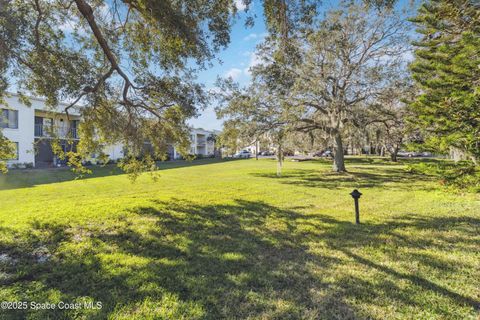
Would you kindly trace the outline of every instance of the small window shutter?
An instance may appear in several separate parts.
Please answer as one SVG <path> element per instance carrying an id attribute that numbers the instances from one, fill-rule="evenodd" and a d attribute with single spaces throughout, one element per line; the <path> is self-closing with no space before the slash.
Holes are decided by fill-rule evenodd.
<path id="1" fill-rule="evenodd" d="M 1 109 L 0 118 L 0 128 L 7 128 L 8 126 L 8 109 Z"/>

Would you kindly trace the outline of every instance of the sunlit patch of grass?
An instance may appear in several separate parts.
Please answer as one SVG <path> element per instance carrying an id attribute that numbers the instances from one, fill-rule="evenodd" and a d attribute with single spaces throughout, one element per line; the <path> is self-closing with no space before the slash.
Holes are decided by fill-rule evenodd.
<path id="1" fill-rule="evenodd" d="M 93 175 L 77 180 L 66 170 L 13 171 L 0 179 L 0 301 L 60 302 L 102 301 L 102 309 L 56 310 L 26 310 L 6 311 L 0 314 L 0 319 L 48 319 L 73 318 L 96 319 L 216 319 L 224 318 L 277 319 L 419 318 L 438 319 L 473 319 L 478 316 L 480 302 L 480 196 L 472 193 L 449 194 L 435 179 L 407 172 L 408 159 L 394 165 L 382 158 L 347 158 L 348 174 L 331 174 L 329 161 L 286 162 L 283 177 L 276 177 L 274 160 L 246 160 L 222 162 L 207 160 L 191 163 L 165 163 L 161 165 L 161 177 L 156 183 L 147 175 L 142 176 L 133 184 L 113 167 L 98 168 Z M 349 194 L 356 187 L 364 194 L 360 200 L 361 225 L 354 225 L 353 201 Z"/>

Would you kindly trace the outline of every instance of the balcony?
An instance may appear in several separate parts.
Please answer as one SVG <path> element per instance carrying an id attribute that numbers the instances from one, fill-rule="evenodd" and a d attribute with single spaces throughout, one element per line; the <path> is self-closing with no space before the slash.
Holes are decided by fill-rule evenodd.
<path id="1" fill-rule="evenodd" d="M 63 138 L 67 139 L 70 138 L 74 139 L 78 139 L 78 135 L 77 130 L 76 128 L 69 128 L 65 126 L 55 126 L 52 128 L 51 126 L 47 126 L 42 124 L 35 124 L 34 131 L 35 138 L 36 137 L 51 137 L 55 136 L 59 138 Z"/>

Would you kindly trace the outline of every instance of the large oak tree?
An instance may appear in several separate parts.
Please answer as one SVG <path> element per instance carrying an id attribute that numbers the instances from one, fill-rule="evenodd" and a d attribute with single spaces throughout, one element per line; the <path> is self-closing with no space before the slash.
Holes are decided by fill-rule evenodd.
<path id="1" fill-rule="evenodd" d="M 296 107 L 294 115 L 298 130 L 322 130 L 331 136 L 334 148 L 334 157 L 333 170 L 339 172 L 346 171 L 344 160 L 344 132 L 347 126 L 359 126 L 358 118 L 365 114 L 365 107 L 375 103 L 382 94 L 391 87 L 405 67 L 404 55 L 407 51 L 407 25 L 398 13 L 390 9 L 380 10 L 357 2 L 329 12 L 316 30 L 307 36 L 302 52 L 302 63 L 294 72 L 296 76 L 296 83 L 289 98 Z"/>

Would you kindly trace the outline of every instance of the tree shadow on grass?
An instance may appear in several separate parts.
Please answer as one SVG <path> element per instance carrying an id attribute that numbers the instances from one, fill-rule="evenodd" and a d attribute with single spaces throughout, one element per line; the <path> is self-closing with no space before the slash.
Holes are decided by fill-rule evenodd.
<path id="1" fill-rule="evenodd" d="M 417 157 L 413 158 L 403 157 L 398 157 L 398 162 L 393 162 L 389 157 L 358 155 L 356 156 L 345 156 L 345 161 L 347 168 L 358 165 L 380 165 L 397 166 L 401 166 L 407 164 L 430 163 L 428 164 L 451 162 L 449 160 L 438 158 Z M 332 164 L 334 159 L 328 158 L 324 158 L 314 158 L 310 160 L 311 163 L 328 164 Z"/>
<path id="2" fill-rule="evenodd" d="M 0 174 L 0 190 L 6 190 L 33 187 L 39 185 L 64 182 L 78 180 L 87 180 L 93 178 L 121 175 L 126 173 L 115 164 L 111 164 L 104 166 L 89 166 L 86 168 L 92 170 L 92 174 L 85 174 L 81 176 L 74 173 L 67 167 L 58 168 L 28 169 L 11 170 L 6 174 Z M 237 161 L 237 159 L 222 160 L 209 158 L 207 159 L 199 159 L 191 161 L 178 160 L 172 161 L 161 161 L 157 162 L 158 170 L 174 169 L 195 166 L 208 165 L 230 161 Z"/>
<path id="3" fill-rule="evenodd" d="M 471 217 L 445 217 L 427 218 L 412 214 L 399 217 L 382 224 L 364 224 L 360 226 L 337 220 L 329 216 L 323 216 L 319 219 L 331 226 L 324 239 L 329 247 L 344 254 L 356 262 L 376 271 L 386 274 L 397 280 L 405 280 L 422 290 L 433 292 L 460 305 L 470 307 L 480 312 L 480 302 L 479 298 L 464 295 L 419 275 L 397 270 L 375 261 L 369 257 L 355 252 L 360 248 L 371 246 L 382 247 L 389 243 L 395 249 L 391 254 L 392 262 L 396 257 L 398 260 L 397 251 L 403 249 L 427 249 L 447 253 L 452 250 L 463 251 L 467 254 L 474 252 L 480 248 L 480 219 Z M 460 261 L 446 261 L 433 254 L 418 253 L 409 253 L 409 259 L 406 263 L 422 265 L 443 273 L 453 275 L 461 268 L 473 268 Z M 425 235 L 414 237 L 402 236 L 399 232 L 412 229 L 419 231 L 433 232 L 434 238 L 425 238 Z M 452 236 L 452 231 L 460 232 L 460 235 Z"/>
<path id="4" fill-rule="evenodd" d="M 337 173 L 333 172 L 308 169 L 287 170 L 279 177 L 274 173 L 250 173 L 256 177 L 276 179 L 282 184 L 295 185 L 316 188 L 326 188 L 330 189 L 349 188 L 364 188 L 381 187 L 385 189 L 406 190 L 431 190 L 436 188 L 425 184 L 426 180 L 431 182 L 432 178 L 405 172 L 402 168 L 382 168 L 377 172 L 356 171 L 356 167 L 345 173 Z"/>
<path id="5" fill-rule="evenodd" d="M 449 218 L 431 218 L 409 215 L 380 224 L 366 224 L 358 226 L 324 215 L 306 214 L 290 209 L 281 209 L 259 201 L 236 200 L 230 204 L 201 205 L 185 200 L 173 199 L 167 202 L 152 200 L 150 204 L 132 209 L 130 213 L 108 221 L 95 221 L 83 226 L 56 225 L 33 222 L 27 234 L 4 228 L 0 248 L 0 254 L 7 254 L 14 262 L 0 264 L 5 275 L 0 283 L 9 293 L 3 297 L 42 302 L 58 299 L 65 301 L 82 301 L 86 299 L 103 302 L 102 310 L 20 310 L 6 312 L 6 318 L 71 318 L 102 319 L 108 317 L 142 318 L 147 315 L 158 318 L 217 319 L 225 318 L 306 319 L 328 319 L 381 318 L 361 306 L 369 304 L 388 309 L 388 301 L 398 306 L 416 306 L 428 309 L 437 316 L 450 317 L 458 307 L 478 307 L 478 301 L 430 280 L 426 276 L 395 269 L 371 258 L 362 248 L 370 247 L 382 251 L 387 244 L 394 256 L 396 249 L 419 249 L 428 248 L 446 252 L 458 244 L 474 247 L 480 245 L 474 235 L 480 224 L 479 219 L 467 217 Z M 411 255 L 411 260 L 443 271 L 447 276 L 456 274 L 454 268 L 437 258 Z M 431 308 L 414 298 L 416 291 L 437 295 L 449 303 L 447 310 Z M 404 230 L 438 230 L 435 239 L 407 238 L 400 233 Z M 50 257 L 41 263 L 35 252 L 40 247 L 47 247 Z M 459 231 L 456 238 L 449 237 L 448 229 Z M 407 286 L 399 286 L 401 281 L 407 282 Z M 381 280 L 372 282 L 371 276 Z"/>
<path id="6" fill-rule="evenodd" d="M 139 225 L 121 218 L 116 224 L 73 228 L 38 224 L 32 226 L 34 237 L 10 231 L 10 238 L 23 240 L 1 243 L 0 249 L 17 261 L 3 271 L 10 274 L 9 280 L 4 280 L 2 284 L 28 293 L 29 300 L 49 301 L 47 292 L 53 292 L 62 297 L 62 301 L 73 301 L 82 297 L 103 302 L 105 308 L 92 314 L 91 318 L 103 318 L 114 313 L 121 307 L 135 310 L 135 305 L 149 299 L 159 300 L 162 296 L 172 295 L 182 303 L 183 308 L 192 303 L 201 306 L 204 319 L 260 317 L 275 318 L 293 317 L 300 318 L 311 313 L 306 318 L 316 319 L 320 316 L 317 309 L 324 303 L 332 307 L 325 315 L 337 315 L 343 318 L 354 318 L 355 310 L 340 299 L 326 297 L 321 301 L 314 300 L 311 295 L 312 290 L 320 290 L 326 286 L 321 279 L 311 274 L 307 267 L 310 262 L 325 269 L 336 263 L 336 258 L 327 256 L 320 258 L 309 253 L 306 247 L 295 234 L 293 222 L 299 214 L 293 211 L 279 209 L 260 202 L 236 201 L 233 205 L 200 206 L 184 201 L 177 200 L 169 202 L 153 202 L 151 207 L 139 207 L 132 211 L 136 218 L 150 223 Z M 37 311 L 10 311 L 10 316 L 20 318 L 31 316 L 35 318 L 58 317 L 71 317 L 72 312 L 55 310 Z M 38 245 L 47 246 L 53 257 L 46 262 L 37 263 L 32 253 Z M 53 241 L 45 235 L 53 232 L 62 236 Z M 194 317 L 184 310 L 186 318 Z M 277 218 L 283 221 L 275 226 Z M 266 228 L 267 219 L 272 225 Z"/>
<path id="7" fill-rule="evenodd" d="M 11 170 L 6 174 L 0 174 L 0 190 L 7 190 L 33 187 L 39 185 L 50 184 L 70 181 L 94 178 L 124 174 L 116 165 L 108 165 L 103 167 L 99 166 L 91 167 L 87 168 L 92 170 L 92 174 L 88 174 L 81 177 L 73 172 L 68 168 L 29 169 L 21 170 Z"/>

